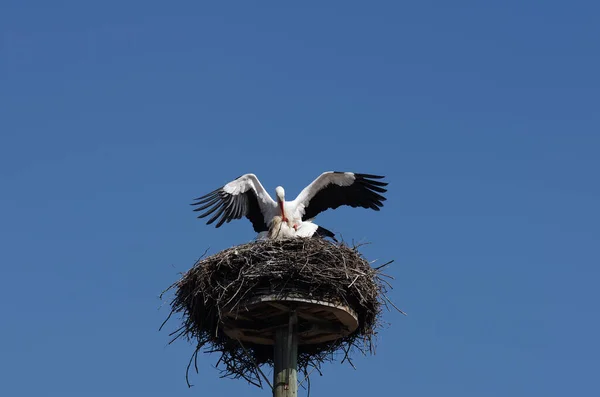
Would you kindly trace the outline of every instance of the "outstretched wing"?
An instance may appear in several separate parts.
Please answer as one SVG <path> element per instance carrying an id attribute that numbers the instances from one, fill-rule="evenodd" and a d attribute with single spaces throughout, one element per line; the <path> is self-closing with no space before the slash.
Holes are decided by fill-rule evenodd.
<path id="1" fill-rule="evenodd" d="M 329 171 L 322 174 L 303 190 L 294 201 L 303 215 L 302 219 L 309 219 L 328 209 L 334 209 L 340 206 L 345 205 L 356 207 L 370 208 L 379 212 L 386 198 L 379 194 L 387 191 L 384 187 L 387 183 L 379 181 L 383 176 L 345 172 L 333 172 Z"/>
<path id="2" fill-rule="evenodd" d="M 246 174 L 239 177 L 233 181 L 214 191 L 196 199 L 191 205 L 198 206 L 194 211 L 203 211 L 197 218 L 202 218 L 212 215 L 206 224 L 211 224 L 219 219 L 216 225 L 217 228 L 226 222 L 228 223 L 234 219 L 248 218 L 251 222 L 255 231 L 258 233 L 268 230 L 268 223 L 274 211 L 277 207 L 276 203 L 265 190 L 257 178 L 254 174 Z"/>

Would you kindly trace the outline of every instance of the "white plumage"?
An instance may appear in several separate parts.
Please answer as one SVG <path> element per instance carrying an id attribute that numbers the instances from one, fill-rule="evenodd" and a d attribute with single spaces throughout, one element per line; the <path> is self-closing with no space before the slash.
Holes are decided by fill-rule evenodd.
<path id="1" fill-rule="evenodd" d="M 218 220 L 216 227 L 220 227 L 223 223 L 244 217 L 250 220 L 259 238 L 280 239 L 299 237 L 311 237 L 315 235 L 335 238 L 333 233 L 313 223 L 314 217 L 323 211 L 344 205 L 367 208 L 379 211 L 386 199 L 381 194 L 386 192 L 387 183 L 379 181 L 383 176 L 345 172 L 325 172 L 303 189 L 294 201 L 285 201 L 285 191 L 280 185 L 275 189 L 277 201 L 273 200 L 254 174 L 245 174 L 208 194 L 198 198 L 192 205 L 199 206 L 193 211 L 204 211 L 197 218 L 203 218 L 213 214 L 206 224 L 211 224 Z"/>

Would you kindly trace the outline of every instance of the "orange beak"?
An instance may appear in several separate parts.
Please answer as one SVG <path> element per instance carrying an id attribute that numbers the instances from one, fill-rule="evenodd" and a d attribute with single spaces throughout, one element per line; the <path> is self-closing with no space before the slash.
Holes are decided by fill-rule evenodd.
<path id="1" fill-rule="evenodd" d="M 285 218 L 284 206 L 284 202 L 282 201 L 279 202 L 281 212 L 282 220 L 282 221 L 286 222 L 288 221 L 286 217 Z"/>

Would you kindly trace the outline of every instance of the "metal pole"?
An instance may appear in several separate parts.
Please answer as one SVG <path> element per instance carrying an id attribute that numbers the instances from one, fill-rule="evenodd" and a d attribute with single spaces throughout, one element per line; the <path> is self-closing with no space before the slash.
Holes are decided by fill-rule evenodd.
<path id="1" fill-rule="evenodd" d="M 297 391 L 298 387 L 297 380 L 297 356 L 298 346 L 297 323 L 297 314 L 293 310 L 290 314 L 288 326 L 286 326 L 276 329 L 275 334 L 274 360 L 273 387 L 273 393 L 274 397 L 297 397 Z"/>

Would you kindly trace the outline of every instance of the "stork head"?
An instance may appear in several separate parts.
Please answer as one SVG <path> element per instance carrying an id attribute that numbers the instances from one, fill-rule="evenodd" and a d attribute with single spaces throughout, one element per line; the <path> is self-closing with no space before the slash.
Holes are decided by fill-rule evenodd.
<path id="1" fill-rule="evenodd" d="M 285 192 L 283 187 L 279 186 L 277 186 L 276 189 L 275 189 L 278 201 L 282 203 L 285 201 Z"/>

